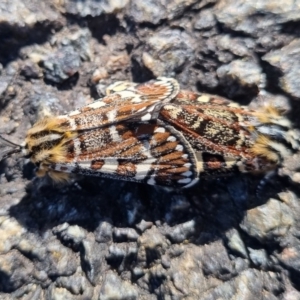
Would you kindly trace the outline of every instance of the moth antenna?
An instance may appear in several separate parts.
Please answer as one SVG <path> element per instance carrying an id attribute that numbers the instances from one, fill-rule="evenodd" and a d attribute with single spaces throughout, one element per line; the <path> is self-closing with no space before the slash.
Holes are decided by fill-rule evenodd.
<path id="1" fill-rule="evenodd" d="M 6 146 L 12 147 L 14 149 L 3 150 L 2 152 L 0 149 L 0 161 L 7 158 L 8 157 L 15 153 L 20 153 L 22 150 L 22 146 L 12 142 L 8 140 L 2 136 L 0 134 L 0 143 L 1 143 Z"/>
<path id="2" fill-rule="evenodd" d="M 21 146 L 8 140 L 1 135 L 0 136 L 0 140 L 1 140 L 8 145 L 8 146 L 21 148 Z"/>

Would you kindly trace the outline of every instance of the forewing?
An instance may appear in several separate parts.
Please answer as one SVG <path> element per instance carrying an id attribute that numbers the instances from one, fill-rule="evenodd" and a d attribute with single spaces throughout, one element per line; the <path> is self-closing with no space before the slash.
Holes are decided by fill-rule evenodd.
<path id="1" fill-rule="evenodd" d="M 65 145 L 68 149 L 68 154 L 65 161 L 51 165 L 50 168 L 56 171 L 98 176 L 138 182 L 168 186 L 183 187 L 192 185 L 198 180 L 198 176 L 195 156 L 193 151 L 182 135 L 176 130 L 160 121 L 155 122 L 137 123 L 121 123 L 104 128 L 85 131 L 76 138 L 70 141 Z"/>
<path id="2" fill-rule="evenodd" d="M 207 176 L 231 172 L 236 169 L 247 172 L 248 171 L 255 170 L 260 167 L 257 163 L 257 159 L 253 155 L 250 150 L 254 142 L 250 133 L 244 125 L 249 124 L 252 117 L 251 113 L 240 107 L 233 107 L 215 104 L 214 105 L 204 104 L 199 105 L 175 104 L 171 103 L 164 106 L 160 113 L 160 118 L 181 132 L 194 150 L 196 155 L 198 172 Z"/>
<path id="3" fill-rule="evenodd" d="M 120 82 L 114 85 L 109 89 L 110 95 L 72 112 L 66 116 L 61 117 L 65 119 L 65 125 L 72 130 L 84 130 L 103 127 L 112 124 L 116 124 L 130 119 L 130 122 L 148 121 L 156 119 L 162 106 L 175 98 L 179 91 L 179 84 L 175 79 L 162 77 L 142 84 L 133 84 L 123 83 L 124 87 Z"/>

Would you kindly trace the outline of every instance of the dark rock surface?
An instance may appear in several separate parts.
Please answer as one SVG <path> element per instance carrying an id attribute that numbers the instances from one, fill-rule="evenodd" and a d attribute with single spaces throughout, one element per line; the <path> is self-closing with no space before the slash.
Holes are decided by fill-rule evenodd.
<path id="1" fill-rule="evenodd" d="M 124 182 L 86 177 L 74 177 L 70 183 L 56 186 L 47 178 L 35 178 L 32 163 L 15 155 L 0 162 L 0 299 L 237 299 L 300 299 L 300 206 L 299 202 L 300 162 L 299 153 L 285 160 L 276 177 L 256 196 L 256 189 L 261 177 L 243 176 L 209 180 L 201 179 L 199 184 L 187 191 L 166 191 L 159 188 Z M 289 113 L 296 127 L 300 127 L 299 59 L 300 1 L 189 0 L 163 1 L 79 0 L 59 1 L 13 0 L 0 3 L 0 134 L 17 143 L 22 143 L 27 130 L 42 116 L 63 113 L 91 102 L 104 94 L 106 86 L 118 80 L 142 82 L 160 76 L 173 76 L 187 89 L 218 94 L 255 108 L 266 103 L 273 103 Z"/>

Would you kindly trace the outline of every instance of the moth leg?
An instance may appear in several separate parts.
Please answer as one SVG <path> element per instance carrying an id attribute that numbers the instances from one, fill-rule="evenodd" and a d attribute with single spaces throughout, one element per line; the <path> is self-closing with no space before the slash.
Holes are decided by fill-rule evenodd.
<path id="1" fill-rule="evenodd" d="M 271 182 L 272 178 L 277 174 L 277 172 L 276 170 L 272 170 L 265 174 L 265 175 L 260 181 L 257 187 L 256 188 L 256 196 L 257 198 L 261 198 L 263 190 L 267 184 Z"/>

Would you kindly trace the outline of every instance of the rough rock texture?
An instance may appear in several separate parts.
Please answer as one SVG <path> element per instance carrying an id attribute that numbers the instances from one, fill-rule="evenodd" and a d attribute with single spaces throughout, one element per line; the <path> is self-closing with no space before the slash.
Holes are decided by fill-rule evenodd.
<path id="1" fill-rule="evenodd" d="M 69 184 L 54 186 L 49 178 L 35 178 L 33 165 L 27 160 L 14 155 L 0 162 L 0 299 L 249 299 L 300 299 L 300 189 L 300 157 L 297 153 L 284 161 L 278 175 L 257 194 L 257 185 L 262 177 L 246 176 L 201 180 L 197 186 L 185 191 L 167 191 L 154 187 L 130 183 L 86 177 L 74 177 Z M 22 143 L 27 130 L 42 116 L 63 113 L 91 102 L 104 94 L 106 86 L 118 80 L 145 81 L 158 76 L 174 76 L 183 88 L 219 94 L 255 108 L 271 103 L 290 113 L 290 119 L 300 127 L 299 61 L 300 1 L 251 1 L 237 0 L 115 1 L 111 0 L 59 1 L 14 0 L 0 2 L 0 134 L 17 143 Z"/>

